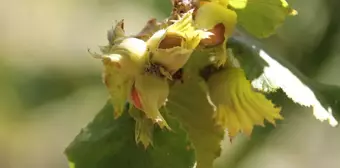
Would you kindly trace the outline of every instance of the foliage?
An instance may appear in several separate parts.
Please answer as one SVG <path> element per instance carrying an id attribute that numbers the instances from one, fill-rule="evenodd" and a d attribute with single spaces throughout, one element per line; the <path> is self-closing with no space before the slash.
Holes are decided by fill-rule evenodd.
<path id="1" fill-rule="evenodd" d="M 136 145 L 134 135 L 135 122 L 126 112 L 116 120 L 113 119 L 112 113 L 113 109 L 111 104 L 107 103 L 90 124 L 84 129 L 79 134 L 71 145 L 66 149 L 66 153 L 70 162 L 74 167 L 91 168 L 96 167 L 100 168 L 111 167 L 124 167 L 128 168 L 139 167 L 145 167 L 156 168 L 167 167 L 171 168 L 176 167 L 183 168 L 188 167 L 192 167 L 194 163 L 194 151 L 190 148 L 190 144 L 186 137 L 186 133 L 181 129 L 178 122 L 169 116 L 166 118 L 173 130 L 172 132 L 167 131 L 157 128 L 153 131 L 154 141 L 152 146 L 146 149 L 140 145 Z"/>
<path id="2" fill-rule="evenodd" d="M 213 166 L 213 162 L 220 154 L 220 144 L 224 136 L 224 132 L 228 132 L 231 140 L 236 136 L 243 133 L 250 136 L 255 125 L 265 126 L 264 120 L 275 125 L 277 119 L 283 119 L 280 108 L 284 103 L 270 100 L 269 94 L 284 96 L 303 106 L 312 107 L 315 117 L 321 121 L 328 120 L 333 127 L 338 124 L 333 115 L 339 111 L 339 88 L 318 83 L 304 76 L 296 69 L 280 58 L 268 54 L 247 35 L 243 34 L 233 35 L 237 24 L 253 37 L 262 38 L 272 35 L 288 16 L 298 14 L 283 0 L 221 0 L 201 1 L 197 4 L 190 1 L 172 0 L 173 10 L 170 17 L 162 22 L 150 20 L 139 34 L 132 36 L 125 35 L 123 21 L 119 22 L 108 34 L 109 45 L 101 47 L 102 54 L 91 53 L 94 57 L 102 60 L 104 67 L 104 82 L 112 98 L 88 126 L 84 128 L 65 151 L 71 167 L 81 168 L 86 167 L 145 167 L 149 168 L 166 167 L 187 167 L 208 168 Z"/>

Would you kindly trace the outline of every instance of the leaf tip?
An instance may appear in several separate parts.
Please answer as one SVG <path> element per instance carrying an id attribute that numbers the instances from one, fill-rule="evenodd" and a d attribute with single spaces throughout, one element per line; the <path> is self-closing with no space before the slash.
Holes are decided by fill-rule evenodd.
<path id="1" fill-rule="evenodd" d="M 68 167 L 71 168 L 76 168 L 75 163 L 74 163 L 70 161 L 68 163 Z"/>
<path id="2" fill-rule="evenodd" d="M 290 8 L 288 11 L 288 13 L 290 16 L 294 16 L 298 15 L 298 11 L 294 9 Z"/>

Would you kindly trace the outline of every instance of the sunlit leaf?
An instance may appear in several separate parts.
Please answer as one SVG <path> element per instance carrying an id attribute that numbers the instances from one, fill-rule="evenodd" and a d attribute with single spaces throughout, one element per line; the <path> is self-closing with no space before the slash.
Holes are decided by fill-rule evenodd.
<path id="1" fill-rule="evenodd" d="M 238 20 L 238 24 L 251 34 L 259 38 L 264 38 L 269 36 L 273 34 L 277 29 L 284 21 L 288 15 L 295 15 L 298 13 L 293 9 L 291 8 L 285 0 L 229 0 L 229 5 L 236 10 Z"/>
<path id="2" fill-rule="evenodd" d="M 259 63 L 256 69 L 259 71 L 263 71 L 263 73 L 255 79 L 252 82 L 253 87 L 259 90 L 266 92 L 274 92 L 278 89 L 282 89 L 285 93 L 287 97 L 293 100 L 294 102 L 306 107 L 312 107 L 314 116 L 321 121 L 328 120 L 330 125 L 335 126 L 338 124 L 333 115 L 333 109 L 335 105 L 336 107 L 337 98 L 340 98 L 333 95 L 334 98 L 327 98 L 330 96 L 323 91 L 322 91 L 317 87 L 315 87 L 315 82 L 307 78 L 291 65 L 278 57 L 274 57 L 269 55 L 262 49 L 254 45 L 250 42 L 245 39 L 238 38 L 234 38 L 234 46 L 242 45 L 247 47 L 242 48 L 248 50 L 253 50 L 253 53 L 258 52 L 252 56 L 261 58 L 267 64 Z M 240 63 L 246 67 L 247 62 Z M 324 89 L 328 87 L 323 87 Z M 329 105 L 332 104 L 333 106 Z"/>
<path id="3" fill-rule="evenodd" d="M 142 146 L 136 144 L 134 136 L 135 122 L 133 118 L 126 112 L 122 114 L 122 116 L 115 120 L 112 115 L 112 105 L 108 102 L 91 123 L 80 132 L 72 143 L 67 148 L 65 152 L 70 163 L 75 168 L 111 168 L 113 167 L 122 168 L 188 168 L 193 167 L 195 161 L 194 156 L 194 150 L 187 147 L 191 145 L 187 140 L 187 135 L 179 126 L 177 121 L 165 114 L 164 115 L 174 131 L 172 132 L 162 130 L 157 127 L 154 131 L 154 137 L 153 146 L 146 149 Z"/>
<path id="4" fill-rule="evenodd" d="M 270 65 L 264 68 L 264 73 L 257 79 L 253 81 L 253 86 L 260 89 L 270 87 L 265 90 L 277 89 L 275 88 L 281 88 L 286 94 L 290 98 L 295 102 L 301 105 L 308 107 L 312 107 L 314 116 L 321 121 L 328 120 L 329 124 L 335 126 L 339 123 L 335 119 L 332 114 L 332 108 L 327 106 L 323 106 L 320 101 L 320 100 L 310 86 L 308 86 L 308 81 L 303 81 L 287 68 L 283 66 L 278 62 L 272 58 L 265 52 L 262 49 L 259 53 L 260 57 L 264 59 L 264 60 Z M 266 85 L 266 87 L 262 87 L 264 82 Z M 259 83 L 263 84 L 258 85 Z"/>
<path id="5" fill-rule="evenodd" d="M 313 82 L 311 81 L 312 84 L 311 87 L 314 91 L 318 99 L 322 105 L 331 111 L 335 118 L 339 120 L 340 118 L 340 86 L 330 85 L 325 84 L 317 82 Z"/>
<path id="6" fill-rule="evenodd" d="M 248 2 L 248 0 L 229 0 L 229 5 L 236 9 L 242 9 L 246 7 Z"/>

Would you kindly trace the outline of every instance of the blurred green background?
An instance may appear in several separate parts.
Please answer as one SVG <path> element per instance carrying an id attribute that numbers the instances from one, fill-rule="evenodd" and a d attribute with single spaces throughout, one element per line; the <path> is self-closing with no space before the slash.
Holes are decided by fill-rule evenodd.
<path id="1" fill-rule="evenodd" d="M 106 45 L 106 31 L 119 20 L 125 19 L 125 28 L 128 34 L 133 34 L 138 32 L 149 18 L 164 19 L 170 12 L 171 8 L 169 0 L 57 0 L 0 0 L 0 82 L 0 168 L 67 168 L 67 162 L 63 152 L 65 148 L 73 139 L 80 129 L 88 123 L 106 102 L 108 95 L 101 81 L 102 66 L 100 61 L 93 59 L 87 52 L 87 47 L 96 50 L 101 45 Z M 291 105 L 284 109 L 285 120 L 276 126 L 274 130 L 270 127 L 266 129 L 256 128 L 254 137 L 249 140 L 241 136 L 237 138 L 232 147 L 228 141 L 223 143 L 224 149 L 223 154 L 216 162 L 217 167 L 224 167 L 228 166 L 247 168 L 318 168 L 322 167 L 333 168 L 340 168 L 340 128 L 332 128 L 326 123 L 321 123 L 314 118 L 310 110 Z M 288 19 L 275 35 L 268 39 L 263 40 L 270 53 L 274 53 L 286 58 L 306 75 L 324 83 L 340 85 L 340 17 L 340 0 L 290 0 L 291 5 L 299 11 L 299 15 Z"/>

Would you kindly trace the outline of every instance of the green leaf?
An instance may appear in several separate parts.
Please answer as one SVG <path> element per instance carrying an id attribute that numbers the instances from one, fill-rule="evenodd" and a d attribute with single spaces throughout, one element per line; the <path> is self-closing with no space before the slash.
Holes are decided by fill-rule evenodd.
<path id="1" fill-rule="evenodd" d="M 230 38 L 228 41 L 227 47 L 232 49 L 232 53 L 235 58 L 241 63 L 242 67 L 246 73 L 246 76 L 248 80 L 252 80 L 260 76 L 263 72 L 263 70 L 264 66 L 268 65 L 265 61 L 258 56 L 258 51 L 251 48 L 251 46 L 247 45 L 246 45 L 241 41 L 235 38 Z"/>
<path id="2" fill-rule="evenodd" d="M 256 37 L 261 38 L 265 38 L 275 33 L 276 29 L 282 24 L 288 15 L 296 15 L 297 13 L 296 11 L 289 7 L 288 3 L 284 0 L 229 0 L 229 6 L 235 9 L 238 19 L 238 24 L 242 27 L 248 32 Z"/>
<path id="3" fill-rule="evenodd" d="M 179 126 L 178 122 L 166 114 L 163 115 L 167 120 L 173 131 L 173 132 L 162 130 L 157 127 L 154 130 L 153 139 L 154 137 L 153 146 L 149 147 L 146 150 L 142 145 L 136 145 L 134 136 L 135 130 L 135 122 L 133 118 L 129 116 L 128 112 L 123 113 L 122 116 L 115 120 L 112 114 L 113 109 L 111 104 L 108 102 L 91 123 L 79 133 L 72 143 L 68 146 L 65 152 L 70 163 L 70 166 L 74 168 L 113 168 L 111 167 L 123 168 L 189 168 L 193 166 L 195 161 L 193 150 L 188 149 L 189 144 L 187 140 L 187 135 Z"/>
<path id="4" fill-rule="evenodd" d="M 311 88 L 314 90 L 319 100 L 324 107 L 329 107 L 332 111 L 333 114 L 335 118 L 339 120 L 340 118 L 340 86 L 329 85 L 313 81 Z"/>
<path id="5" fill-rule="evenodd" d="M 200 84 L 202 81 L 198 74 L 198 70 L 205 62 L 200 59 L 203 58 L 208 58 L 207 55 L 195 53 L 190 59 L 184 71 L 184 84 L 177 83 L 172 87 L 166 107 L 164 110 L 168 111 L 171 115 L 179 119 L 183 127 L 187 132 L 190 139 L 194 146 L 196 154 L 197 166 L 196 168 L 210 168 L 213 166 L 213 162 L 220 154 L 220 142 L 222 141 L 224 133 L 222 129 L 216 125 L 212 117 L 213 115 L 213 107 L 207 102 L 206 93 Z"/>
<path id="6" fill-rule="evenodd" d="M 330 125 L 335 126 L 338 124 L 333 115 L 334 110 L 337 110 L 339 106 L 337 102 L 340 100 L 339 96 L 334 95 L 334 92 L 340 93 L 338 87 L 333 87 L 332 91 L 329 91 L 331 87 L 326 87 L 325 85 L 321 85 L 306 77 L 294 67 L 279 57 L 270 56 L 262 49 L 257 46 L 249 39 L 235 38 L 234 36 L 231 47 L 235 47 L 236 50 L 241 48 L 247 50 L 253 50 L 244 53 L 252 53 L 252 56 L 246 54 L 244 55 L 237 55 L 242 59 L 248 57 L 258 57 L 260 61 L 256 67 L 256 71 L 262 71 L 261 75 L 252 81 L 253 87 L 264 92 L 274 92 L 279 89 L 282 89 L 286 96 L 291 99 L 296 103 L 306 107 L 312 107 L 313 109 L 314 116 L 321 121 L 328 120 Z M 250 62 L 245 61 L 241 62 L 241 66 L 246 68 Z M 246 73 L 251 73 L 253 72 L 246 71 Z M 264 60 L 266 64 L 262 64 Z"/>

